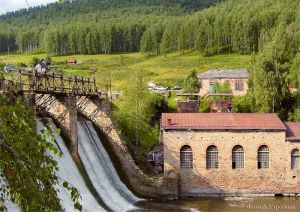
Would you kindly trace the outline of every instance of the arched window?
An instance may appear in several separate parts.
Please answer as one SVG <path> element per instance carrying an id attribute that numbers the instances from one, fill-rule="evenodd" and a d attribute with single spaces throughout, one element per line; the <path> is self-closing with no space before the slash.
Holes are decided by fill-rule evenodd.
<path id="1" fill-rule="evenodd" d="M 180 167 L 183 169 L 192 169 L 193 167 L 193 155 L 191 147 L 187 145 L 186 145 L 182 147 L 180 151 Z"/>
<path id="2" fill-rule="evenodd" d="M 300 168 L 300 156 L 299 151 L 298 149 L 294 149 L 291 154 L 291 169 L 295 170 L 299 170 Z"/>
<path id="3" fill-rule="evenodd" d="M 235 146 L 232 151 L 232 169 L 243 169 L 244 167 L 244 150 L 242 146 L 238 145 L 239 146 Z"/>
<path id="4" fill-rule="evenodd" d="M 218 150 L 216 146 L 210 146 L 207 148 L 206 155 L 206 168 L 209 169 L 218 169 L 219 165 L 218 167 Z"/>
<path id="5" fill-rule="evenodd" d="M 267 146 L 265 145 L 261 146 L 258 150 L 258 169 L 264 169 L 269 168 L 269 150 Z"/>

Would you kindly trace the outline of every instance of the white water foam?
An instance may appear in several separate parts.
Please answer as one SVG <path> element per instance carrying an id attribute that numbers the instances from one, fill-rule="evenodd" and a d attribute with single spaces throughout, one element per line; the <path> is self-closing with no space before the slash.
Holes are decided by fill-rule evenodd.
<path id="1" fill-rule="evenodd" d="M 59 171 L 57 172 L 57 176 L 71 184 L 73 186 L 77 188 L 82 198 L 80 202 L 83 208 L 83 211 L 105 211 L 100 205 L 90 191 L 86 185 L 83 178 L 80 173 L 75 163 L 72 158 L 72 157 L 61 136 L 55 133 L 53 135 L 56 141 L 57 146 L 63 155 L 60 157 L 56 155 L 52 154 L 51 155 L 58 163 Z M 74 204 L 71 199 L 70 193 L 63 186 L 61 181 L 60 184 L 55 188 L 59 189 L 58 197 L 59 197 L 61 201 L 61 205 L 64 211 L 74 211 Z M 38 132 L 45 127 L 42 122 L 38 121 L 37 124 Z M 51 119 L 47 120 L 52 122 Z M 54 127 L 56 130 L 55 126 Z"/>
<path id="2" fill-rule="evenodd" d="M 112 163 L 108 154 L 104 148 L 97 133 L 94 128 L 91 122 L 87 121 L 80 121 L 77 123 L 78 129 L 79 155 L 87 173 L 95 189 L 103 201 L 111 210 L 116 211 L 127 211 L 136 209 L 137 208 L 132 204 L 141 200 L 134 195 L 123 183 L 120 179 Z"/>

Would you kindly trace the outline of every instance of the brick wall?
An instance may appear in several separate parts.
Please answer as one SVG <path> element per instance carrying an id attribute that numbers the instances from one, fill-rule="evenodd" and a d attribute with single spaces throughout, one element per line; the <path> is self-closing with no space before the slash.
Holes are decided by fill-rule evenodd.
<path id="1" fill-rule="evenodd" d="M 285 142 L 285 132 L 240 132 L 236 131 L 228 132 L 165 131 L 164 131 L 162 136 L 162 140 L 164 144 L 164 162 L 165 174 L 175 173 L 179 174 L 179 190 L 181 196 L 232 195 L 255 194 L 296 193 L 300 193 L 300 171 L 291 170 L 291 151 L 295 148 L 300 149 L 300 143 Z M 180 170 L 180 150 L 183 145 L 189 145 L 193 151 L 193 169 L 189 170 Z M 206 148 L 211 145 L 215 145 L 218 149 L 219 168 L 214 170 L 206 170 Z M 270 169 L 257 169 L 257 154 L 258 148 L 262 145 L 268 145 L 270 153 Z M 232 169 L 232 148 L 237 145 L 241 145 L 244 149 L 244 169 Z"/>

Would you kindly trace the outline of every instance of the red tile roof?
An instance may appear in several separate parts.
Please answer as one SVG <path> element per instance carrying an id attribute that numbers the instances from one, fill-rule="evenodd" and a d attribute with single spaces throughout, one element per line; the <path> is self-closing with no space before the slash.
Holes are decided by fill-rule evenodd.
<path id="1" fill-rule="evenodd" d="M 163 113 L 162 116 L 162 122 L 161 124 L 163 129 L 193 129 L 226 130 L 286 130 L 286 127 L 276 114 L 267 114 L 233 113 Z"/>
<path id="2" fill-rule="evenodd" d="M 285 125 L 287 129 L 286 140 L 295 141 L 300 141 L 300 123 L 298 122 L 286 122 Z"/>

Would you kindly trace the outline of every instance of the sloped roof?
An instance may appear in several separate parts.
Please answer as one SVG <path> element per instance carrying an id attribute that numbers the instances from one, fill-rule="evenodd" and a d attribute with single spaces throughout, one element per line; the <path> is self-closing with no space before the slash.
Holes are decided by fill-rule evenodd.
<path id="1" fill-rule="evenodd" d="M 68 62 L 76 62 L 78 61 L 74 58 L 70 58 L 69 57 Z"/>
<path id="2" fill-rule="evenodd" d="M 286 122 L 285 125 L 287 129 L 286 140 L 295 141 L 300 141 L 300 123 L 298 122 Z"/>
<path id="3" fill-rule="evenodd" d="M 188 129 L 211 130 L 281 130 L 285 131 L 286 127 L 276 114 L 268 114 L 234 113 L 165 113 L 162 114 L 161 127 L 164 129 Z"/>
<path id="4" fill-rule="evenodd" d="M 248 78 L 249 76 L 249 74 L 247 70 L 243 69 L 237 69 L 235 70 L 210 70 L 201 74 L 198 75 L 198 78 L 201 79 L 212 79 L 227 78 L 231 79 L 240 78 Z"/>

